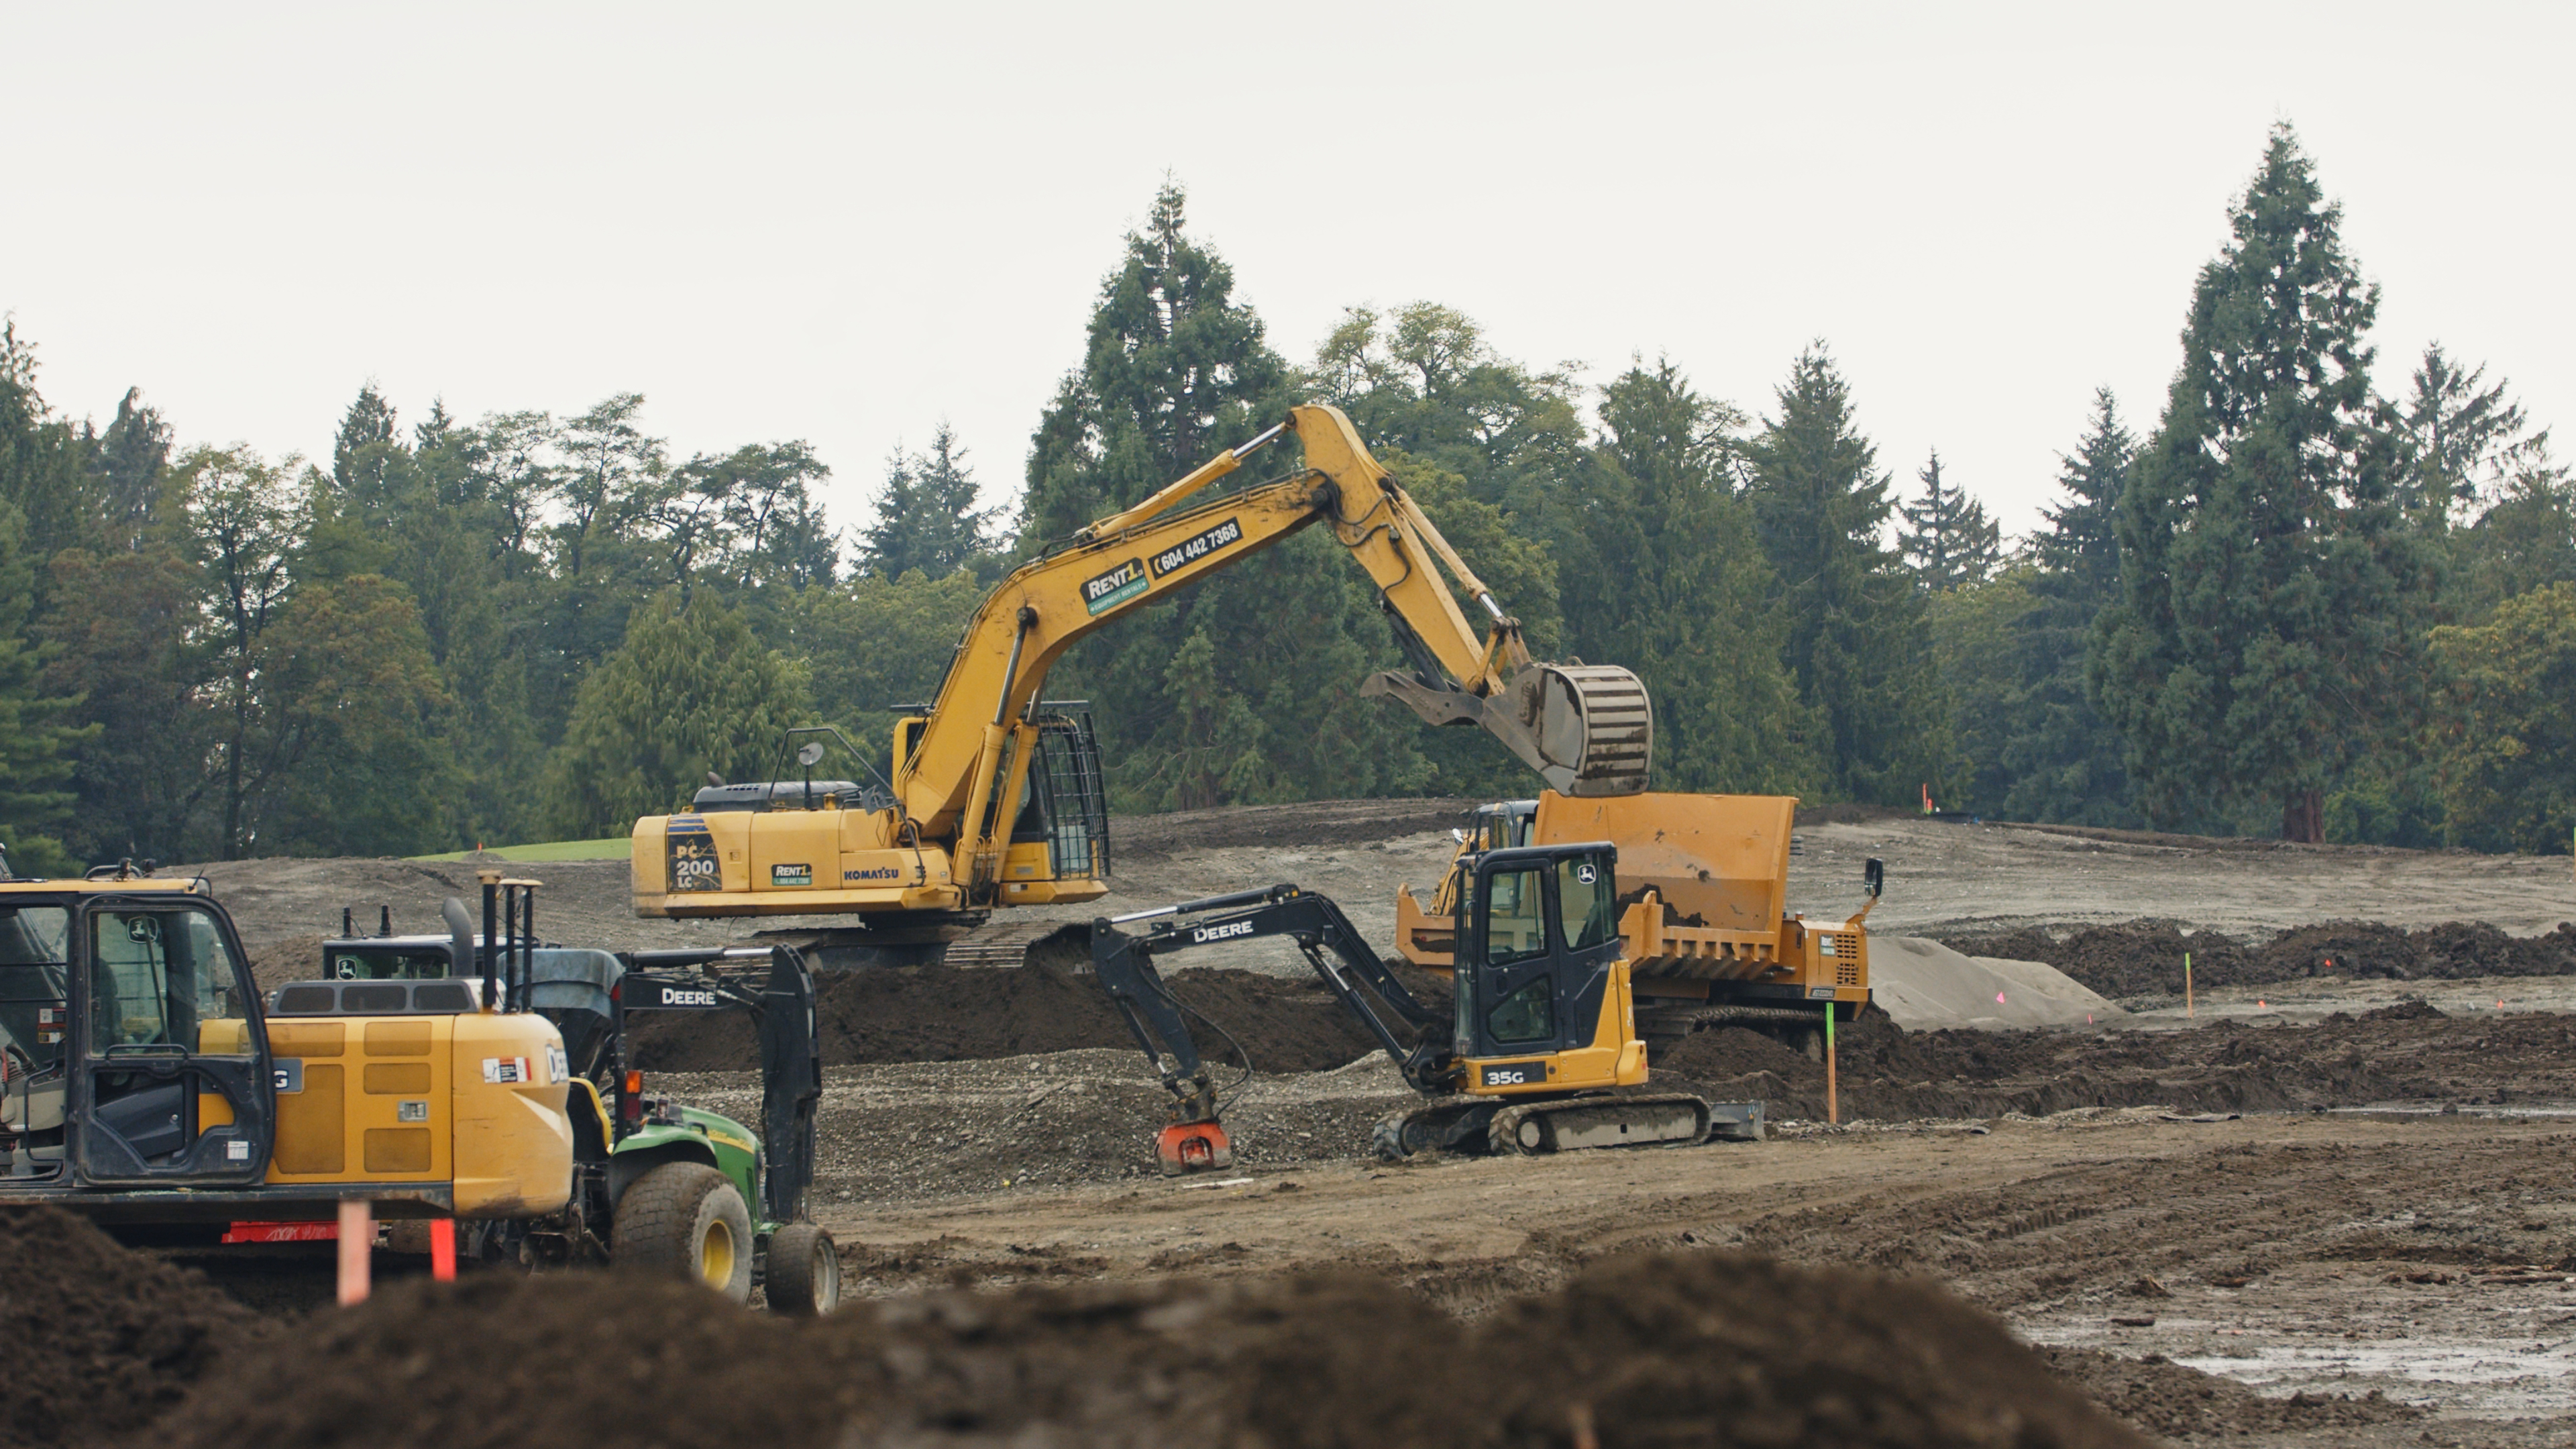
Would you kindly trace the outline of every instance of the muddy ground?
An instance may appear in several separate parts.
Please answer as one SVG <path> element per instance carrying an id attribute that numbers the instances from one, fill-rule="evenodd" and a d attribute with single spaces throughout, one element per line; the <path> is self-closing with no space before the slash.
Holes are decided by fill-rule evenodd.
<path id="1" fill-rule="evenodd" d="M 1656 1069 L 1721 1097 L 1761 1097 L 1786 1124 L 1766 1143 L 1536 1160 L 1379 1165 L 1364 1156 L 1369 1125 L 1412 1099 L 1281 951 L 1229 955 L 1173 974 L 1177 989 L 1250 1040 L 1256 1063 L 1227 1108 L 1241 1166 L 1225 1179 L 1165 1183 L 1145 1165 L 1163 1096 L 1080 977 L 938 970 L 827 984 L 827 1072 L 818 1214 L 843 1242 L 854 1289 L 873 1296 L 972 1286 L 1270 1282 L 1287 1270 L 1358 1269 L 1472 1323 L 1622 1251 L 1756 1248 L 1795 1263 L 1864 1265 L 1935 1277 L 2001 1317 L 2073 1383 L 2147 1432 L 2193 1443 L 2538 1445 L 2576 1439 L 2576 928 L 2569 861 L 1945 823 L 1841 813 L 1800 824 L 1791 905 L 1833 920 L 1856 908 L 1862 859 L 1885 858 L 1891 884 L 1870 926 L 2055 964 L 2133 1011 L 2122 1032 L 1846 1034 L 1835 1085 L 1848 1126 L 1825 1127 L 1822 1065 L 1747 1032 L 1706 1033 L 1667 1053 Z M 1450 850 L 1444 822 L 1467 802 L 1345 802 L 1119 822 L 1116 890 L 1106 902 L 1051 913 L 1070 919 L 1286 879 L 1333 894 L 1383 948 L 1398 881 L 1427 894 Z M 347 905 L 392 900 L 399 927 L 425 928 L 442 893 L 470 889 L 471 866 L 393 862 L 252 862 L 208 869 L 271 973 L 287 974 Z M 546 935 L 614 948 L 731 940 L 731 925 L 637 921 L 627 911 L 622 862 L 537 865 Z M 656 1072 L 674 1096 L 747 1112 L 757 1090 L 741 1072 Z M 747 1044 L 711 1037 L 667 1045 L 660 1067 L 720 1066 Z M 2185 1007 L 2179 956 L 2191 950 L 2196 991 Z"/>

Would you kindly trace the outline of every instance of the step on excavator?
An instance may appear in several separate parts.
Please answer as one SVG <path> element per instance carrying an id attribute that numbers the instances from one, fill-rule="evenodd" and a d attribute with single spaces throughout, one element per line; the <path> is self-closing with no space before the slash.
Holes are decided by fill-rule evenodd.
<path id="1" fill-rule="evenodd" d="M 1332 406 L 1308 404 L 1249 442 L 1222 454 L 1133 507 L 1094 522 L 1003 579 L 971 616 L 934 701 L 906 709 L 893 726 L 890 770 L 829 725 L 789 731 L 766 781 L 707 784 L 685 812 L 638 819 L 631 835 L 632 908 L 644 917 L 842 917 L 848 927 L 786 935 L 818 965 L 950 963 L 1018 964 L 1025 949 L 1059 927 L 993 924 L 992 914 L 1023 906 L 1077 904 L 1105 896 L 1110 857 L 1105 785 L 1086 704 L 1044 697 L 1050 667 L 1077 640 L 1308 528 L 1323 525 L 1370 575 L 1408 667 L 1369 678 L 1359 692 L 1401 700 L 1429 724 L 1483 727 L 1555 789 L 1579 797 L 1626 795 L 1646 788 L 1653 720 L 1644 686 L 1626 668 L 1535 661 L 1520 627 Z M 1188 501 L 1275 444 L 1300 446 L 1303 464 L 1284 476 L 1194 503 Z M 1471 627 L 1460 596 L 1488 616 L 1482 637 Z"/>
<path id="2" fill-rule="evenodd" d="M 1200 1055 L 1184 1017 L 1194 1015 L 1173 993 L 1154 963 L 1156 957 L 1200 946 L 1282 936 L 1298 946 L 1324 984 L 1366 1027 L 1424 1103 L 1379 1123 L 1372 1137 L 1379 1156 L 1400 1161 L 1425 1152 L 1531 1154 L 1599 1147 L 1692 1144 L 1708 1139 L 1760 1140 L 1764 1118 L 1761 1103 L 1712 1103 L 1692 1093 L 1651 1090 L 1645 1042 L 1638 1035 L 1625 942 L 1615 927 L 1619 847 L 1599 841 L 1494 847 L 1461 857 L 1452 917 L 1452 1003 L 1446 1012 L 1427 1005 L 1370 949 L 1334 901 L 1287 884 L 1096 920 L 1091 929 L 1093 969 L 1173 1099 L 1171 1120 L 1156 1140 L 1157 1163 L 1167 1175 L 1222 1169 L 1233 1163 L 1214 1072 Z"/>

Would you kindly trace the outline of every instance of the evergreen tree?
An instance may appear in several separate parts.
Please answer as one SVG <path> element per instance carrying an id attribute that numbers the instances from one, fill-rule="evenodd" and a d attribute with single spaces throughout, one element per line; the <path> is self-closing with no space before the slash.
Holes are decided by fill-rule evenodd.
<path id="1" fill-rule="evenodd" d="M 2092 674 L 2105 714 L 2124 731 L 2139 806 L 2157 824 L 2230 820 L 2256 801 L 2277 808 L 2284 839 L 2321 839 L 2324 793 L 2361 751 L 2401 729 L 2420 690 L 2418 619 L 2431 590 L 2431 559 L 2397 511 L 2387 436 L 2369 384 L 2372 350 L 2362 342 L 2378 301 L 2341 246 L 2339 208 L 2327 202 L 2287 126 L 2273 131 L 2262 167 L 2231 215 L 2231 241 L 2200 276 L 2164 416 L 2135 467 L 2119 516 L 2123 599 L 2101 617 Z"/>
<path id="2" fill-rule="evenodd" d="M 2059 503 L 2042 511 L 2047 527 L 2031 541 L 2027 587 L 2033 606 L 2018 619 L 2012 651 L 2020 667 L 2006 735 L 1996 757 L 2006 789 L 1993 808 L 2007 818 L 2119 827 L 2135 825 L 2120 736 L 2099 711 L 2086 682 L 2094 619 L 2119 596 L 2118 506 L 2135 458 L 2137 441 L 2123 424 L 2109 388 L 2097 389 L 2091 421 L 2075 453 L 2061 458 Z"/>
<path id="3" fill-rule="evenodd" d="M 389 454 L 402 448 L 396 426 L 396 412 L 370 380 L 347 409 L 335 437 L 331 476 L 340 495 L 365 504 L 382 503 L 388 491 L 387 462 Z"/>
<path id="4" fill-rule="evenodd" d="M 1899 533 L 1899 550 L 1915 570 L 1924 589 L 1936 592 L 1983 581 L 1994 573 L 2001 559 L 2000 531 L 1981 505 L 1961 488 L 1946 486 L 1936 448 L 1917 478 L 1925 487 L 1921 500 L 1898 504 L 1904 524 Z"/>
<path id="5" fill-rule="evenodd" d="M 44 669 L 59 647 L 40 644 L 30 630 L 36 595 L 34 573 L 21 548 L 26 525 L 14 506 L 0 501 L 0 842 L 9 852 L 8 865 L 19 874 L 68 874 L 77 864 L 58 836 L 71 821 L 77 796 L 70 785 L 76 754 L 99 735 L 99 727 L 74 722 L 79 697 L 52 693 Z"/>
<path id="6" fill-rule="evenodd" d="M 885 488 L 874 502 L 876 522 L 862 533 L 861 553 L 865 569 L 890 582 L 916 571 L 937 579 L 970 567 L 995 551 L 989 536 L 998 510 L 976 508 L 979 488 L 950 427 L 944 421 L 935 431 L 929 452 L 911 455 L 898 448 L 888 461 Z"/>
<path id="7" fill-rule="evenodd" d="M 1756 532 L 1776 574 L 1787 628 L 1785 659 L 1797 679 L 1801 700 L 1817 719 L 1828 790 L 1835 797 L 1891 804 L 1912 803 L 1922 787 L 1945 783 L 1955 767 L 1947 693 L 1934 668 L 1922 601 L 1901 561 L 1882 541 L 1891 512 L 1888 475 L 1877 471 L 1873 447 L 1853 427 L 1849 388 L 1819 344 L 1802 355 L 1776 396 L 1780 411 L 1745 449 L 1754 479 L 1749 494 Z"/>
<path id="8" fill-rule="evenodd" d="M 1092 698 L 1114 793 L 1125 808 L 1195 808 L 1235 802 L 1366 795 L 1421 788 L 1427 779 L 1411 715 L 1356 696 L 1369 670 L 1399 658 L 1363 575 L 1321 531 L 1311 531 L 1175 593 L 1159 607 L 1126 617 L 1070 652 L 1048 696 Z M 1146 228 L 1127 239 L 1123 264 L 1106 280 L 1091 320 L 1084 367 L 1066 379 L 1034 435 L 1018 548 L 1026 554 L 1105 513 L 1135 503 L 1281 416 L 1292 399 L 1288 367 L 1267 346 L 1258 316 L 1232 298 L 1232 269 L 1186 231 L 1183 192 L 1168 184 L 1158 195 Z"/>
<path id="9" fill-rule="evenodd" d="M 708 770 L 730 779 L 756 778 L 767 768 L 784 730 L 809 718 L 803 667 L 760 645 L 741 616 L 705 593 L 684 608 L 676 589 L 666 589 L 636 613 L 627 638 L 583 680 L 566 735 L 548 772 L 544 793 L 548 826 L 564 838 L 593 838 L 626 832 L 637 817 L 678 807 Z"/>
<path id="10" fill-rule="evenodd" d="M 2401 409 L 2397 431 L 2400 503 L 2411 513 L 2439 525 L 2460 512 L 2499 498 L 2505 484 L 2523 467 L 2546 454 L 2548 433 L 2528 434 L 2528 419 L 2522 407 L 2509 398 L 2504 380 L 2483 388 L 2484 367 L 2462 368 L 2435 341 L 2412 376 L 2409 397 Z"/>
<path id="11" fill-rule="evenodd" d="M 1781 660 L 1785 623 L 1772 597 L 1776 579 L 1756 540 L 1747 505 L 1733 494 L 1727 473 L 1743 415 L 1695 392 L 1671 362 L 1636 364 L 1602 390 L 1602 435 L 1589 456 L 1583 564 L 1562 574 L 1573 650 L 1588 661 L 1622 663 L 1638 671 L 1657 707 L 1656 773 L 1659 789 L 1801 794 L 1814 788 L 1822 773 L 1812 752 L 1813 722 Z"/>

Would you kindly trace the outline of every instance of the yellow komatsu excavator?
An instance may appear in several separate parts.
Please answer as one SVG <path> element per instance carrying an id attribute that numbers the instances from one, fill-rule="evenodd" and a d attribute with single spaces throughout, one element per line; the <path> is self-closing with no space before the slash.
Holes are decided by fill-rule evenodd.
<path id="1" fill-rule="evenodd" d="M 1360 693 L 1396 697 L 1433 725 L 1481 725 L 1558 791 L 1586 799 L 1643 791 L 1650 767 L 1652 716 L 1644 686 L 1625 668 L 1534 661 L 1519 627 L 1333 406 L 1307 405 L 1248 443 L 1220 455 L 1132 508 L 1097 521 L 1005 578 L 972 615 L 934 702 L 895 724 L 890 775 L 829 726 L 789 733 L 803 779 L 708 785 L 686 813 L 640 818 L 632 833 L 632 907 L 643 917 L 850 916 L 861 929 L 808 937 L 802 944 L 825 963 L 971 958 L 1012 965 L 1036 933 L 991 927 L 961 942 L 994 908 L 1086 902 L 1107 893 L 1106 797 L 1087 716 L 1042 699 L 1049 668 L 1079 638 L 1313 525 L 1324 525 L 1372 577 L 1410 667 L 1366 680 Z M 1291 437 L 1302 447 L 1305 466 L 1283 477 L 1181 507 L 1267 446 Z M 849 778 L 815 779 L 812 772 L 835 743 L 856 761 Z M 1481 639 L 1452 593 L 1452 581 L 1490 620 Z"/>

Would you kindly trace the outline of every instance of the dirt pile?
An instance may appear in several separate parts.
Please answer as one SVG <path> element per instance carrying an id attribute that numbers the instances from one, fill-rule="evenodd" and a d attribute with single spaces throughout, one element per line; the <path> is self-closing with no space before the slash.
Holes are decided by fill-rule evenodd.
<path id="1" fill-rule="evenodd" d="M 2183 953 L 2191 953 L 2193 982 L 2203 988 L 2262 985 L 2321 976 L 2405 980 L 2576 974 L 2576 923 L 2563 923 L 2545 935 L 2517 938 L 2485 923 L 2452 922 L 2411 931 L 2376 923 L 2333 923 L 2295 928 L 2257 949 L 2214 931 L 2182 932 L 2174 923 L 2152 921 L 2078 928 L 2062 934 L 2034 928 L 1989 935 L 1945 935 L 1941 943 L 1965 954 L 2043 961 L 2106 996 L 2116 998 L 2181 994 Z"/>
<path id="2" fill-rule="evenodd" d="M 2095 1349 L 2044 1347 L 2037 1352 L 2054 1371 L 2121 1418 L 2153 1434 L 2169 1438 L 2198 1439 L 2258 1433 L 2284 1433 L 2414 1420 L 2425 1417 L 2423 1410 L 2387 1398 L 2376 1390 L 2360 1397 L 2295 1393 L 2285 1398 L 2267 1397 L 2240 1383 L 2170 1362 L 2162 1354 L 2133 1359 Z"/>
<path id="3" fill-rule="evenodd" d="M 1611 1260 L 1545 1297 L 1516 1301 L 1472 1327 L 1379 1280 L 1348 1275 L 941 1294 L 860 1306 L 818 1323 L 792 1324 L 718 1308 L 697 1289 L 598 1275 L 401 1285 L 357 1310 L 325 1316 L 295 1344 L 212 1380 L 148 1437 L 157 1446 L 471 1446 L 553 1442 L 692 1445 L 1120 1446 L 1161 1441 L 1223 1445 L 1561 1445 L 1565 1443 L 1858 1446 L 2138 1446 L 2145 1442 L 2081 1397 L 1992 1319 L 1931 1285 L 1836 1269 L 1801 1269 L 1741 1254 Z"/>
<path id="4" fill-rule="evenodd" d="M 176 1403 L 220 1350 L 263 1338 L 269 1329 L 198 1276 L 123 1248 L 95 1226 L 49 1206 L 0 1210 L 0 1336 L 7 1344 L 6 1372 L 0 1372 L 0 1446 L 102 1444 L 149 1423 Z"/>
<path id="5" fill-rule="evenodd" d="M 823 1061 L 827 1066 L 986 1059 L 1094 1048 L 1133 1049 L 1133 1039 L 1094 977 L 1041 965 L 1014 969 L 961 969 L 944 966 L 876 968 L 818 973 L 817 986 Z M 1256 1067 L 1267 1072 L 1323 1071 L 1342 1066 L 1372 1049 L 1375 1040 L 1317 983 L 1222 967 L 1171 971 L 1165 978 L 1177 999 L 1242 1042 Z M 757 1053 L 748 1017 L 728 1012 L 703 1016 L 671 1014 L 640 1018 L 633 1034 L 637 1066 L 648 1071 L 730 1071 L 756 1064 Z M 1192 1022 L 1201 1052 L 1212 1060 L 1233 1060 L 1223 1036 Z"/>
<path id="6" fill-rule="evenodd" d="M 1837 1064 L 1840 1107 L 1846 1120 L 2041 1115 L 2078 1108 L 2162 1105 L 2188 1111 L 2278 1111 L 2402 1101 L 2493 1103 L 2576 1098 L 2576 1017 L 2547 1013 L 2456 1020 L 2418 1002 L 2355 1016 L 2338 1013 L 2311 1027 L 2284 1028 L 2224 1019 L 2194 1030 L 2113 1033 L 1944 1031 L 1909 1034 L 1873 1014 L 1839 1034 Z M 1695 1033 L 1654 1056 L 1652 1067 L 1719 1097 L 1769 1100 L 1773 1118 L 1823 1119 L 1824 1065 L 1749 1029 Z"/>

